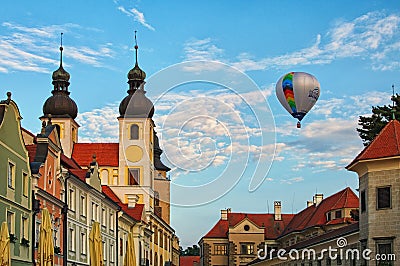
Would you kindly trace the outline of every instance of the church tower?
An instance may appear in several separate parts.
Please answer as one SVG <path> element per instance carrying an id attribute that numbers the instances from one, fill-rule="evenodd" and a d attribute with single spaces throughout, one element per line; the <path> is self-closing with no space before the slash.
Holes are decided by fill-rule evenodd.
<path id="1" fill-rule="evenodd" d="M 152 119 L 154 112 L 154 107 L 152 102 L 146 97 L 144 88 L 146 73 L 138 66 L 138 46 L 136 42 L 135 47 L 136 62 L 134 67 L 128 73 L 128 80 L 129 88 L 127 92 L 128 94 L 120 103 L 119 110 L 120 116 L 118 117 L 119 125 L 119 175 L 118 186 L 112 186 L 115 193 L 129 205 L 135 205 L 136 203 L 145 204 L 147 211 L 154 211 L 154 144 L 154 123 Z"/>
<path id="2" fill-rule="evenodd" d="M 39 120 L 44 121 L 51 119 L 51 121 L 57 128 L 58 133 L 60 137 L 61 144 L 63 151 L 66 156 L 71 157 L 73 146 L 78 140 L 78 130 L 79 126 L 75 120 L 78 113 L 78 109 L 76 103 L 69 97 L 70 93 L 68 90 L 70 84 L 69 80 L 71 75 L 63 68 L 62 61 L 63 57 L 62 34 L 61 32 L 60 61 L 60 66 L 52 75 L 52 83 L 53 85 L 52 96 L 46 100 L 43 106 L 43 115 Z"/>

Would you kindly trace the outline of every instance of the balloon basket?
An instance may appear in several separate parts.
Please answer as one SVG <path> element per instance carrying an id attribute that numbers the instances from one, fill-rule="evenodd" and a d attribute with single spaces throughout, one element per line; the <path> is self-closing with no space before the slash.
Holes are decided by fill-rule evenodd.
<path id="1" fill-rule="evenodd" d="M 299 122 L 297 122 L 297 128 L 301 128 L 301 123 Z"/>

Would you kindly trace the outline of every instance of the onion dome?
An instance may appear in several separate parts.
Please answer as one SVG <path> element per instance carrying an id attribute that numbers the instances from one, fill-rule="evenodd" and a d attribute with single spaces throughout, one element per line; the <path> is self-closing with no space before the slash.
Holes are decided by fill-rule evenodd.
<path id="1" fill-rule="evenodd" d="M 144 89 L 144 81 L 146 77 L 146 73 L 139 67 L 138 62 L 138 46 L 136 42 L 135 48 L 136 58 L 136 62 L 134 67 L 129 71 L 127 76 L 128 78 L 129 90 L 127 91 L 128 95 L 122 100 L 119 107 L 120 117 L 131 117 L 148 118 L 152 118 L 154 113 L 154 106 L 152 102 L 145 96 L 146 91 Z M 135 42 L 136 40 L 136 30 L 135 32 Z"/>
<path id="2" fill-rule="evenodd" d="M 51 93 L 54 94 L 46 100 L 43 106 L 43 116 L 47 118 L 50 114 L 53 117 L 62 117 L 75 119 L 78 113 L 78 109 L 76 103 L 69 97 L 70 93 L 68 90 L 69 84 L 70 74 L 63 68 L 62 63 L 62 54 L 63 50 L 62 43 L 61 41 L 60 52 L 60 65 L 57 70 L 53 72 L 52 79 L 53 79 L 52 83 L 54 87 Z"/>

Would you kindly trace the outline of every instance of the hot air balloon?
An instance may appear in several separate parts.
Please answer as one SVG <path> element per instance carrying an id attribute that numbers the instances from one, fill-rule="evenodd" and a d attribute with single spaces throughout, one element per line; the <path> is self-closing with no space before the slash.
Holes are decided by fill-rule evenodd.
<path id="1" fill-rule="evenodd" d="M 316 78 L 312 75 L 304 72 L 291 72 L 284 75 L 280 78 L 276 84 L 276 94 L 278 99 L 282 105 L 294 118 L 298 119 L 297 127 L 300 128 L 301 124 L 300 122 L 304 117 L 310 110 L 314 105 L 318 99 L 320 94 L 320 85 Z"/>

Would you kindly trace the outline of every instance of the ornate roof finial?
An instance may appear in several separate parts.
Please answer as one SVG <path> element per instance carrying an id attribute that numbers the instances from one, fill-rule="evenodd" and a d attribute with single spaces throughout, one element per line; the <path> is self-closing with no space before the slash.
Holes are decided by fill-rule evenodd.
<path id="1" fill-rule="evenodd" d="M 135 40 L 135 44 L 134 49 L 135 47 L 136 62 L 135 64 L 137 67 L 138 63 L 138 51 L 137 38 L 136 33 L 137 35 L 137 31 L 135 29 L 134 34 L 135 32 L 134 36 Z"/>
<path id="2" fill-rule="evenodd" d="M 392 88 L 392 111 L 391 109 L 392 115 L 392 120 L 395 120 L 396 119 L 395 114 L 396 110 L 395 109 L 395 88 L 393 83 Z"/>
<path id="3" fill-rule="evenodd" d="M 59 47 L 60 51 L 60 67 L 62 67 L 62 59 L 63 59 L 62 57 L 63 47 L 62 43 L 63 39 L 63 34 L 61 31 L 60 44 L 60 49 Z"/>
<path id="4" fill-rule="evenodd" d="M 6 94 L 7 96 L 7 100 L 10 101 L 11 99 L 12 93 L 11 92 L 7 92 Z"/>

